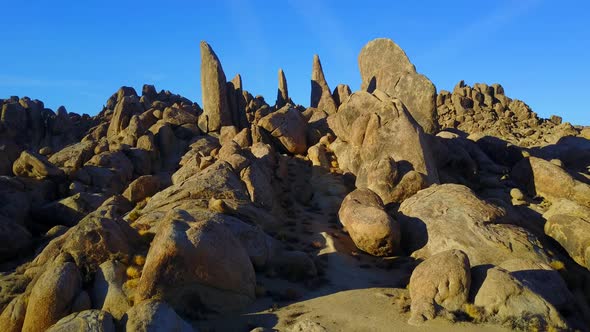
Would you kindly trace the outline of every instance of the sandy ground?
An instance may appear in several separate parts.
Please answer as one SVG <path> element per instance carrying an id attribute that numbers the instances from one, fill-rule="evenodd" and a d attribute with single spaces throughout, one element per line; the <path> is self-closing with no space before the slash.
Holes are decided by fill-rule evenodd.
<path id="1" fill-rule="evenodd" d="M 414 326 L 407 324 L 408 313 L 401 312 L 396 301 L 400 294 L 405 292 L 397 289 L 385 288 L 368 288 L 343 291 L 286 305 L 275 310 L 271 309 L 258 311 L 254 310 L 229 315 L 195 325 L 203 331 L 248 331 L 257 326 L 271 328 L 281 331 L 288 331 L 297 321 L 308 320 L 318 323 L 328 331 L 423 331 L 427 330 L 436 331 L 509 331 L 508 329 L 496 326 L 466 323 L 467 322 L 453 323 L 440 318 L 428 322 L 421 326 Z M 254 305 L 260 306 L 263 300 Z"/>
<path id="2" fill-rule="evenodd" d="M 292 228 L 293 233 L 287 235 L 296 237 L 294 248 L 301 250 L 306 250 L 316 257 L 322 268 L 324 282 L 319 286 L 311 287 L 302 283 L 296 283 L 277 278 L 271 278 L 263 273 L 257 273 L 257 283 L 265 289 L 267 295 L 261 297 L 245 310 L 209 318 L 194 324 L 201 332 L 238 331 L 249 331 L 257 326 L 288 332 L 297 322 L 309 320 L 322 326 L 329 331 L 509 331 L 499 326 L 476 324 L 467 322 L 453 323 L 442 318 L 438 318 L 421 326 L 413 326 L 408 324 L 410 300 L 406 287 L 412 270 L 416 263 L 408 257 L 377 258 L 360 252 L 337 224 L 328 222 L 329 217 L 315 213 L 306 208 L 300 206 L 296 209 L 294 218 L 305 221 Z M 294 299 L 286 300 L 275 294 L 290 294 Z M 310 246 L 317 250 L 310 251 Z"/>

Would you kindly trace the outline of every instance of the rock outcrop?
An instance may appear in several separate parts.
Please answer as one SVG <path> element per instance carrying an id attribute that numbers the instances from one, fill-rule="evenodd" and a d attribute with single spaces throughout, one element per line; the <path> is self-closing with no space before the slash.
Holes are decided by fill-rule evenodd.
<path id="1" fill-rule="evenodd" d="M 352 92 L 349 86 L 344 84 L 339 84 L 334 90 L 332 94 L 334 100 L 337 106 L 338 107 L 348 99 L 352 93 Z"/>
<path id="2" fill-rule="evenodd" d="M 476 134 L 481 137 L 488 136 L 497 137 L 516 145 L 526 147 L 557 143 L 562 138 L 571 135 L 575 136 L 579 133 L 572 125 L 559 119 L 541 119 L 527 104 L 520 100 L 507 97 L 501 84 L 475 83 L 472 88 L 463 81 L 459 81 L 452 92 L 441 90 L 436 99 L 437 112 L 441 128 L 454 128 L 470 134 Z"/>
<path id="3" fill-rule="evenodd" d="M 78 269 L 75 263 L 71 262 L 59 262 L 51 266 L 39 278 L 39 280 L 32 289 L 28 301 L 27 309 L 22 328 L 23 331 L 34 331 L 45 330 L 57 322 L 62 318 L 69 315 L 71 312 L 73 304 L 81 290 L 81 284 L 82 280 Z"/>
<path id="4" fill-rule="evenodd" d="M 590 270 L 590 208 L 578 204 L 564 199 L 556 202 L 544 215 L 547 220 L 544 226 L 545 233 L 560 243 L 563 248 L 567 251 L 574 261 Z"/>
<path id="5" fill-rule="evenodd" d="M 63 175 L 62 171 L 54 165 L 49 162 L 45 157 L 29 151 L 23 151 L 18 159 L 13 163 L 13 173 L 17 176 L 28 177 L 38 179 L 43 179 L 49 177 L 57 177 Z"/>
<path id="6" fill-rule="evenodd" d="M 90 294 L 91 301 L 95 307 L 110 313 L 116 319 L 122 319 L 131 305 L 123 288 L 123 285 L 126 280 L 126 268 L 123 263 L 115 260 L 108 260 L 100 265 L 94 279 L 92 290 Z"/>
<path id="7" fill-rule="evenodd" d="M 506 271 L 500 268 L 494 267 L 486 271 L 486 276 L 477 293 L 474 300 L 474 304 L 484 309 L 485 313 L 491 316 L 491 320 L 521 329 L 530 329 L 536 327 L 542 330 L 548 330 L 553 329 L 558 330 L 563 329 L 567 329 L 567 324 L 563 319 L 559 312 L 555 307 L 540 296 L 532 291 L 517 280 Z"/>
<path id="8" fill-rule="evenodd" d="M 398 98 L 407 107 L 408 111 L 426 133 L 435 133 L 438 129 L 438 124 L 436 110 L 436 87 L 427 77 L 416 72 L 415 66 L 411 63 L 404 51 L 390 39 L 380 38 L 372 41 L 365 45 L 359 55 L 358 60 L 362 81 L 361 89 L 371 93 L 376 89 L 383 91 L 392 97 Z"/>
<path id="9" fill-rule="evenodd" d="M 570 199 L 584 206 L 590 207 L 590 185 L 574 178 L 565 170 L 559 166 L 543 159 L 534 157 L 530 157 L 520 161 L 512 170 L 512 177 L 520 183 L 532 196 L 539 195 L 551 199 Z"/>
<path id="10" fill-rule="evenodd" d="M 387 214 L 380 198 L 373 192 L 369 189 L 357 189 L 346 196 L 342 203 L 339 213 L 339 219 L 348 232 L 358 248 L 372 255 L 379 256 L 386 256 L 391 255 L 399 250 L 400 238 L 399 223 Z"/>
<path id="11" fill-rule="evenodd" d="M 148 332 L 167 331 L 190 332 L 196 331 L 191 326 L 180 317 L 176 313 L 173 309 L 164 302 L 148 300 L 140 303 L 127 312 L 126 331 Z"/>
<path id="12" fill-rule="evenodd" d="M 300 111 L 290 106 L 285 106 L 283 108 L 271 113 L 259 120 L 258 125 L 269 133 L 273 137 L 277 138 L 280 142 L 282 147 L 287 151 L 294 154 L 304 154 L 307 150 L 306 128 L 307 124 L 303 116 Z"/>
<path id="13" fill-rule="evenodd" d="M 430 324 L 476 330 L 479 323 L 500 324 L 512 330 L 587 330 L 590 325 L 590 217 L 590 128 L 563 123 L 559 116 L 540 120 L 524 102 L 508 98 L 500 85 L 477 84 L 472 88 L 461 82 L 452 93 L 441 91 L 437 98 L 434 85 L 416 70 L 403 51 L 389 39 L 372 40 L 358 56 L 363 88 L 353 93 L 345 83 L 330 91 L 318 56 L 314 57 L 310 108 L 294 104 L 290 97 L 284 72 L 279 69 L 277 97 L 274 106 L 244 89 L 240 74 L 227 83 L 220 61 L 207 43 L 200 43 L 203 107 L 181 96 L 146 83 L 141 90 L 123 86 L 107 99 L 98 115 L 79 115 L 60 107 L 54 112 L 37 99 L 12 97 L 0 101 L 0 331 L 147 331 L 246 330 L 271 328 L 268 312 L 276 314 L 275 330 L 376 330 L 376 322 L 387 319 L 383 326 L 404 326 L 438 318 Z"/>
<path id="14" fill-rule="evenodd" d="M 75 312 L 68 316 L 61 319 L 47 330 L 49 332 L 67 332 L 71 331 L 78 332 L 88 331 L 105 332 L 112 332 L 116 331 L 114 322 L 112 316 L 107 312 L 99 310 L 85 310 L 87 311 Z"/>
<path id="15" fill-rule="evenodd" d="M 440 310 L 445 310 L 451 312 L 461 310 L 467 301 L 471 284 L 471 278 L 470 263 L 466 254 L 459 250 L 451 250 L 438 253 L 427 259 L 415 268 L 412 274 L 409 285 L 410 295 L 412 299 L 410 324 L 419 324 L 426 320 L 435 318 Z"/>
<path id="16" fill-rule="evenodd" d="M 277 109 L 281 109 L 283 107 L 288 103 L 292 103 L 291 99 L 289 97 L 287 82 L 285 74 L 282 69 L 279 69 L 278 74 L 278 82 L 277 99 L 275 104 L 275 108 Z"/>
<path id="17" fill-rule="evenodd" d="M 549 264 L 549 259 L 538 239 L 525 229 L 509 224 L 510 220 L 505 210 L 480 199 L 468 188 L 464 186 L 451 184 L 445 184 L 428 188 L 419 192 L 402 203 L 399 209 L 403 235 L 402 241 L 407 251 L 417 258 L 428 258 L 438 253 L 452 249 L 458 249 L 466 253 L 472 265 L 490 264 L 499 265 L 508 257 L 528 259 L 538 262 Z"/>
<path id="18" fill-rule="evenodd" d="M 172 210 L 161 223 L 147 256 L 142 275 L 138 285 L 138 301 L 146 300 L 159 295 L 175 309 L 190 315 L 197 315 L 208 310 L 220 312 L 242 307 L 254 299 L 255 277 L 253 267 L 245 250 L 240 243 L 226 227 L 210 220 L 197 221 L 184 210 Z M 173 262 L 174 268 L 169 268 Z"/>
<path id="19" fill-rule="evenodd" d="M 421 128 L 413 119 L 400 101 L 390 97 L 377 89 L 373 94 L 364 91 L 354 92 L 340 108 L 338 112 L 328 118 L 328 124 L 338 138 L 330 146 L 338 159 L 339 168 L 357 175 L 356 186 L 369 188 L 378 194 L 385 204 L 402 201 L 431 184 L 438 182 L 438 175 L 428 138 Z"/>
<path id="20" fill-rule="evenodd" d="M 325 77 L 321 63 L 318 55 L 314 55 L 313 59 L 311 83 L 311 94 L 310 107 L 324 111 L 328 114 L 333 114 L 337 111 L 337 107 L 335 103 Z"/>
<path id="21" fill-rule="evenodd" d="M 228 103 L 226 87 L 226 78 L 219 60 L 212 48 L 205 41 L 200 42 L 201 58 L 201 87 L 203 103 L 203 113 L 199 119 L 199 127 L 205 132 L 210 132 L 219 131 L 221 127 L 232 124 L 232 115 Z"/>

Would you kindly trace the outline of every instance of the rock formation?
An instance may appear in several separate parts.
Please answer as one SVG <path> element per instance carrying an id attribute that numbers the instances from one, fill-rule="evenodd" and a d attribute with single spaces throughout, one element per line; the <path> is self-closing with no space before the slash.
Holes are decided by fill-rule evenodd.
<path id="1" fill-rule="evenodd" d="M 275 104 L 275 108 L 279 109 L 283 107 L 288 103 L 292 103 L 292 102 L 289 97 L 287 82 L 285 75 L 282 69 L 279 69 L 278 74 L 278 82 L 277 99 Z"/>
<path id="2" fill-rule="evenodd" d="M 0 331 L 100 331 L 295 330 L 299 331 L 420 329 L 410 324 L 462 330 L 477 330 L 484 324 L 523 330 L 588 330 L 590 313 L 590 128 L 563 123 L 558 116 L 542 120 L 523 102 L 506 97 L 500 84 L 457 85 L 453 91 L 436 93 L 433 83 L 417 72 L 401 48 L 390 40 L 378 39 L 368 43 L 358 55 L 363 89 L 353 92 L 343 83 L 330 91 L 318 57 L 314 57 L 310 108 L 296 105 L 289 97 L 285 75 L 280 69 L 276 105 L 245 90 L 240 74 L 227 83 L 220 61 L 207 43 L 201 43 L 202 107 L 186 98 L 147 84 L 140 90 L 125 86 L 116 91 L 96 116 L 80 115 L 59 108 L 54 112 L 36 99 L 11 97 L 0 101 Z"/>
<path id="3" fill-rule="evenodd" d="M 283 147 L 289 152 L 299 154 L 301 154 L 307 151 L 306 132 L 306 128 L 307 124 L 303 116 L 300 111 L 289 106 L 285 106 L 285 107 L 269 114 L 261 119 L 258 123 L 259 126 L 267 131 L 271 136 L 278 138 Z"/>
<path id="4" fill-rule="evenodd" d="M 461 310 L 464 305 L 467 301 L 471 282 L 470 263 L 466 253 L 455 249 L 441 252 L 427 259 L 415 268 L 412 274 L 409 285 L 412 302 L 410 323 L 418 325 L 428 319 L 432 319 L 436 317 L 437 311 L 444 310 L 451 312 Z"/>
<path id="5" fill-rule="evenodd" d="M 520 100 L 507 97 L 503 87 L 499 84 L 476 83 L 473 87 L 466 85 L 464 81 L 460 81 L 451 92 L 442 89 L 438 95 L 436 101 L 439 122 L 442 128 L 455 128 L 470 134 L 476 134 L 481 137 L 487 135 L 497 137 L 519 146 L 528 147 L 549 143 L 554 144 L 564 137 L 577 135 L 577 131 L 571 124 L 561 121 L 561 118 L 555 116 L 551 119 L 541 119 L 527 104 Z"/>
<path id="6" fill-rule="evenodd" d="M 379 197 L 369 189 L 357 189 L 346 196 L 342 203 L 339 213 L 339 219 L 350 235 L 356 246 L 366 252 L 376 256 L 388 256 L 392 255 L 399 249 L 400 239 L 400 233 L 399 224 L 390 216 L 386 212 L 384 208 L 383 203 Z"/>
<path id="7" fill-rule="evenodd" d="M 226 85 L 226 78 L 219 60 L 212 48 L 206 42 L 202 41 L 200 45 L 201 55 L 201 87 L 203 103 L 203 113 L 199 120 L 201 130 L 208 132 L 218 131 L 223 126 L 232 124 L 232 115 L 228 103 Z"/>
<path id="8" fill-rule="evenodd" d="M 438 182 L 438 176 L 427 135 L 421 129 L 398 99 L 393 98 L 377 89 L 373 94 L 363 91 L 355 92 L 340 106 L 339 111 L 328 118 L 328 124 L 338 138 L 330 146 L 337 157 L 340 168 L 356 175 L 356 186 L 369 188 L 379 195 L 384 203 L 400 202 L 431 184 Z"/>
<path id="9" fill-rule="evenodd" d="M 371 93 L 376 89 L 383 91 L 392 97 L 396 97 L 402 101 L 412 116 L 427 133 L 436 133 L 438 126 L 436 111 L 436 89 L 434 85 L 427 77 L 416 72 L 415 66 L 411 63 L 404 51 L 390 39 L 379 38 L 372 41 L 365 45 L 359 54 L 358 61 L 362 79 L 361 89 Z"/>
<path id="10" fill-rule="evenodd" d="M 328 85 L 324 75 L 323 69 L 318 55 L 314 55 L 313 59 L 311 83 L 311 94 L 310 107 L 316 108 L 324 111 L 329 114 L 333 114 L 337 111 L 337 107 L 335 103 Z"/>

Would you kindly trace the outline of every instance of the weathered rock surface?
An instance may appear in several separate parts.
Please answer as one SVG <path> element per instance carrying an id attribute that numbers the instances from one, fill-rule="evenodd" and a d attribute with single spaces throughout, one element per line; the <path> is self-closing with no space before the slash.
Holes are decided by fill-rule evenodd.
<path id="1" fill-rule="evenodd" d="M 542 330 L 557 329 L 566 329 L 567 325 L 564 321 L 559 312 L 553 305 L 535 293 L 509 274 L 506 270 L 496 267 L 486 270 L 486 275 L 484 280 L 475 297 L 474 304 L 483 308 L 492 321 L 510 325 L 515 328 L 527 330 L 535 327 Z"/>
<path id="2" fill-rule="evenodd" d="M 346 196 L 342 203 L 338 215 L 341 222 L 348 232 L 358 248 L 372 255 L 379 256 L 386 256 L 394 254 L 398 251 L 400 242 L 400 236 L 399 223 L 387 214 L 380 197 L 369 189 L 357 189 Z"/>
<path id="3" fill-rule="evenodd" d="M 63 175 L 62 171 L 54 165 L 49 162 L 45 157 L 29 151 L 23 151 L 18 159 L 13 163 L 13 172 L 16 176 L 31 177 L 29 178 L 43 179 L 49 177 L 55 177 Z"/>
<path id="4" fill-rule="evenodd" d="M 425 76 L 417 73 L 415 67 L 409 60 L 404 51 L 390 39 L 380 38 L 372 41 L 364 46 L 359 55 L 358 60 L 362 81 L 361 89 L 371 93 L 376 89 L 383 91 L 391 96 L 400 99 L 407 108 L 412 117 L 416 120 L 426 133 L 435 133 L 438 129 L 436 109 L 436 89 L 433 83 Z"/>
<path id="5" fill-rule="evenodd" d="M 506 96 L 503 87 L 499 84 L 488 85 L 481 83 L 477 83 L 472 86 L 466 85 L 464 81 L 460 81 L 451 92 L 443 90 L 438 94 L 436 103 L 439 122 L 442 128 L 453 128 L 471 134 L 496 137 L 522 147 L 538 146 L 557 143 L 568 136 L 577 136 L 580 132 L 570 124 L 539 118 L 526 103 L 516 99 L 512 99 Z"/>
<path id="6" fill-rule="evenodd" d="M 318 55 L 314 55 L 313 59 L 311 83 L 311 94 L 310 107 L 316 108 L 324 111 L 329 114 L 333 114 L 337 111 L 337 107 L 335 103 L 325 77 L 321 63 Z"/>
<path id="7" fill-rule="evenodd" d="M 99 265 L 108 260 L 114 255 L 127 255 L 131 252 L 130 248 L 139 242 L 138 233 L 119 217 L 130 209 L 121 198 L 116 196 L 107 200 L 95 211 L 87 215 L 75 226 L 71 228 L 64 234 L 52 240 L 35 258 L 29 267 L 30 272 L 42 271 L 49 264 L 61 253 L 67 253 L 73 258 L 77 266 L 81 268 L 83 273 L 93 273 L 98 269 Z"/>
<path id="8" fill-rule="evenodd" d="M 124 130 L 130 123 L 132 116 L 138 114 L 142 113 L 144 110 L 134 90 L 130 94 L 126 96 L 122 96 L 118 101 L 114 109 L 114 112 L 108 128 L 107 135 L 108 137 L 112 137 L 118 134 Z M 122 89 L 118 91 L 123 91 L 123 87 Z"/>
<path id="9" fill-rule="evenodd" d="M 10 171 L 13 163 L 21 152 L 26 149 L 33 151 L 42 151 L 46 152 L 58 151 L 67 145 L 78 142 L 89 128 L 95 125 L 97 121 L 86 115 L 81 115 L 74 113 L 68 113 L 63 106 L 58 108 L 56 113 L 44 106 L 43 102 L 25 97 L 21 98 L 14 96 L 7 99 L 0 99 L 0 151 L 5 152 L 6 159 L 0 161 L 0 174 L 7 175 L 12 175 Z"/>
<path id="10" fill-rule="evenodd" d="M 349 86 L 345 84 L 339 84 L 334 90 L 332 94 L 334 101 L 335 102 L 337 107 L 338 107 L 348 99 L 352 93 L 352 92 Z"/>
<path id="11" fill-rule="evenodd" d="M 338 112 L 328 118 L 328 124 L 337 137 L 331 147 L 338 159 L 339 168 L 357 175 L 356 187 L 367 187 L 377 193 L 385 204 L 402 201 L 413 194 L 418 190 L 438 181 L 438 176 L 433 156 L 425 134 L 420 127 L 411 117 L 399 100 L 391 98 L 379 90 L 372 94 L 362 91 L 354 93 L 345 103 L 341 105 Z M 396 186 L 403 181 L 404 185 L 396 190 Z"/>
<path id="12" fill-rule="evenodd" d="M 499 265 L 499 267 L 509 272 L 511 276 L 535 293 L 542 297 L 558 309 L 572 310 L 571 304 L 574 302 L 574 297 L 568 288 L 566 283 L 559 272 L 554 269 L 549 265 L 543 263 L 522 259 L 517 258 L 506 260 Z"/>
<path id="13" fill-rule="evenodd" d="M 448 250 L 436 254 L 428 258 L 414 269 L 409 283 L 410 295 L 412 299 L 410 324 L 419 324 L 426 320 L 434 319 L 440 309 L 451 312 L 460 310 L 467 301 L 471 284 L 471 275 L 469 259 L 465 253 L 459 250 Z"/>
<path id="14" fill-rule="evenodd" d="M 95 277 L 90 295 L 94 307 L 108 312 L 116 319 L 121 319 L 130 307 L 130 303 L 123 289 L 123 284 L 126 278 L 126 268 L 124 264 L 115 260 L 109 260 L 100 265 Z"/>
<path id="15" fill-rule="evenodd" d="M 151 300 L 147 300 L 133 306 L 127 313 L 126 331 L 149 332 L 167 331 L 186 332 L 191 332 L 196 331 L 195 329 L 181 318 L 176 313 L 171 307 L 164 302 L 160 302 Z"/>
<path id="16" fill-rule="evenodd" d="M 538 195 L 553 199 L 557 199 L 564 198 L 572 200 L 584 206 L 590 207 L 590 185 L 575 179 L 566 171 L 561 167 L 543 159 L 534 157 L 530 157 L 522 160 L 514 167 L 511 174 L 518 181 L 526 188 L 531 195 Z"/>
<path id="17" fill-rule="evenodd" d="M 278 74 L 278 82 L 277 99 L 275 105 L 276 109 L 279 109 L 283 107 L 288 103 L 292 103 L 292 102 L 289 97 L 288 88 L 286 77 L 284 71 L 281 69 L 279 69 Z"/>
<path id="18" fill-rule="evenodd" d="M 143 200 L 148 197 L 152 196 L 158 192 L 160 188 L 160 181 L 157 176 L 149 175 L 144 175 L 131 182 L 127 188 L 123 193 L 123 197 L 127 198 L 131 202 L 136 203 Z"/>
<path id="19" fill-rule="evenodd" d="M 57 225 L 74 226 L 83 218 L 91 212 L 97 209 L 107 198 L 105 195 L 82 192 L 74 195 L 45 205 L 33 211 L 36 220 L 41 223 L 49 225 Z"/>
<path id="20" fill-rule="evenodd" d="M 480 199 L 466 186 L 451 184 L 444 184 L 422 190 L 402 203 L 399 209 L 399 219 L 402 226 L 402 240 L 405 247 L 412 256 L 418 258 L 427 258 L 437 253 L 452 249 L 457 249 L 466 253 L 472 265 L 489 264 L 500 265 L 507 257 L 528 259 L 532 261 L 549 264 L 549 259 L 544 251 L 540 242 L 535 236 L 525 229 L 505 223 L 510 221 L 507 217 L 505 210 Z"/>
<path id="21" fill-rule="evenodd" d="M 196 220 L 184 210 L 174 210 L 162 221 L 148 253 L 142 275 L 138 286 L 137 301 L 159 296 L 171 305 L 175 310 L 191 315 L 196 315 L 207 310 L 224 311 L 242 307 L 254 299 L 255 277 L 252 265 L 244 248 L 227 228 L 210 220 Z M 174 269 L 169 268 L 173 262 Z"/>
<path id="22" fill-rule="evenodd" d="M 231 111 L 233 118 L 233 125 L 241 129 L 248 128 L 250 125 L 248 114 L 250 110 L 246 110 L 249 108 L 252 97 L 247 91 L 243 90 L 242 79 L 240 74 L 237 74 L 231 81 L 227 83 L 227 90 Z"/>
<path id="23" fill-rule="evenodd" d="M 2 328 L 2 331 L 11 332 L 20 332 L 22 328 L 24 321 L 26 313 L 27 308 L 27 304 L 24 296 L 21 295 L 14 298 L 3 310 L 0 316 L 0 328 Z"/>
<path id="24" fill-rule="evenodd" d="M 590 270 L 590 208 L 585 207 L 570 201 L 562 199 L 556 202 L 544 215 L 547 220 L 544 226 L 544 230 L 546 234 L 556 240 L 567 251 L 574 261 Z"/>
<path id="25" fill-rule="evenodd" d="M 80 312 L 75 312 L 68 316 L 61 319 L 46 331 L 50 332 L 116 332 L 112 316 L 107 312 L 99 310 L 87 310 Z"/>
<path id="26" fill-rule="evenodd" d="M 83 165 L 85 163 L 93 156 L 93 152 L 96 145 L 93 141 L 87 141 L 78 143 L 68 146 L 54 154 L 49 158 L 49 162 L 67 172 L 70 170 L 72 171 L 80 169 Z"/>
<path id="27" fill-rule="evenodd" d="M 306 122 L 301 112 L 296 109 L 289 106 L 286 106 L 281 109 L 274 112 L 262 118 L 258 123 L 259 126 L 269 132 L 274 137 L 278 139 L 285 150 L 291 153 L 298 154 L 302 154 L 307 151 L 306 128 Z"/>
<path id="28" fill-rule="evenodd" d="M 265 229 L 271 229 L 278 226 L 278 221 L 274 216 L 264 209 L 253 204 L 246 185 L 228 162 L 220 160 L 209 165 L 200 172 L 196 172 L 189 178 L 165 189 L 153 196 L 141 211 L 136 223 L 148 228 L 155 230 L 159 221 L 172 209 L 179 208 L 184 209 L 197 218 L 210 218 L 202 216 L 207 209 L 217 212 L 233 215 L 247 222 L 261 227 Z M 257 155 L 258 151 L 253 147 L 252 152 L 256 157 L 265 160 L 263 155 Z M 212 201 L 217 202 L 214 209 L 211 205 Z M 267 153 L 267 149 L 263 149 L 264 153 Z"/>
<path id="29" fill-rule="evenodd" d="M 289 332 L 326 332 L 327 330 L 325 327 L 318 323 L 310 320 L 308 319 L 304 319 L 306 320 L 301 320 L 295 323 L 288 331 Z"/>
<path id="30" fill-rule="evenodd" d="M 203 113 L 199 119 L 199 126 L 203 131 L 208 132 L 218 131 L 223 126 L 232 125 L 232 117 L 228 103 L 226 87 L 226 78 L 219 60 L 212 48 L 205 41 L 200 42 L 201 58 L 201 85 L 203 105 Z"/>
<path id="31" fill-rule="evenodd" d="M 71 313 L 71 307 L 76 297 L 80 291 L 82 280 L 78 269 L 75 263 L 69 262 L 58 262 L 48 268 L 46 272 L 42 274 L 32 289 L 28 300 L 27 311 L 23 324 L 22 331 L 35 331 L 44 330 Z"/>

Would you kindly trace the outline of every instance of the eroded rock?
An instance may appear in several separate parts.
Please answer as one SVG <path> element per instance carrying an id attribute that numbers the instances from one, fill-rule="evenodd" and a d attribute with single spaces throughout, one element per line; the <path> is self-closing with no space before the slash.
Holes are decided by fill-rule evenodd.
<path id="1" fill-rule="evenodd" d="M 368 189 L 357 189 L 345 197 L 338 214 L 340 220 L 348 232 L 358 248 L 370 254 L 377 256 L 384 256 L 391 255 L 399 249 L 400 238 L 399 223 L 387 214 L 380 198 L 375 193 Z"/>

